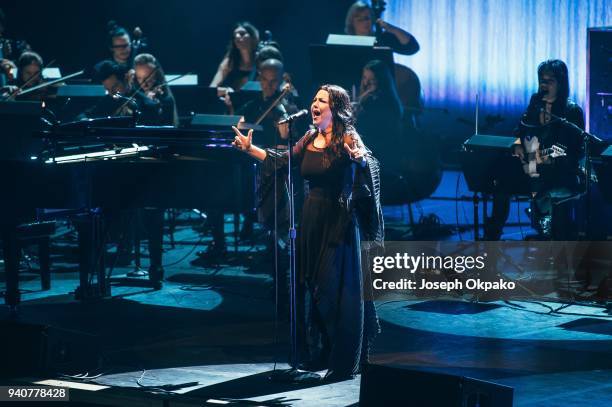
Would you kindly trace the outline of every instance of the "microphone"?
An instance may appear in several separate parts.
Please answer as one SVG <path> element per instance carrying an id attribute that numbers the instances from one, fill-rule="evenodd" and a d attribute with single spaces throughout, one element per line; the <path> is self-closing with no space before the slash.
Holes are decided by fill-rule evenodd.
<path id="1" fill-rule="evenodd" d="M 297 119 L 305 116 L 309 114 L 309 110 L 303 109 L 298 112 L 294 114 L 287 117 L 287 118 L 280 120 L 277 124 L 279 125 L 288 123 L 292 122 Z"/>
<path id="2" fill-rule="evenodd" d="M 537 111 L 538 113 L 545 112 L 546 112 L 546 102 L 543 98 L 547 95 L 548 95 L 548 90 L 540 89 L 539 89 L 536 95 L 536 101 L 534 107 Z"/>

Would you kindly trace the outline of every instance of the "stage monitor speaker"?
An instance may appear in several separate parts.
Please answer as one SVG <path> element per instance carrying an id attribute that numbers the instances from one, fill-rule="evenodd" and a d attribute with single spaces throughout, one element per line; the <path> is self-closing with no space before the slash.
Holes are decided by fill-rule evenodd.
<path id="1" fill-rule="evenodd" d="M 15 378 L 25 376 L 34 376 L 52 373 L 63 373 L 68 374 L 91 370 L 98 366 L 97 351 L 98 347 L 96 337 L 85 333 L 55 328 L 46 325 L 11 321 L 0 321 L 0 358 L 1 362 L 0 377 Z"/>
<path id="2" fill-rule="evenodd" d="M 512 407 L 513 399 L 513 388 L 485 381 L 457 375 L 427 371 L 379 365 L 366 365 L 362 371 L 359 403 L 360 407 L 381 406 L 453 407 Z"/>

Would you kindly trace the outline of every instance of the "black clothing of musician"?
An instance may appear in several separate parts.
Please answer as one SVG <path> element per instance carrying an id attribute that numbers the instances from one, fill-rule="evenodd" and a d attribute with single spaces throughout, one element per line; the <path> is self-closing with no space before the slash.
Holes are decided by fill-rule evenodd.
<path id="1" fill-rule="evenodd" d="M 361 269 L 361 239 L 379 247 L 383 240 L 383 225 L 380 199 L 378 162 L 368 154 L 352 124 L 352 112 L 348 95 L 344 89 L 333 85 L 323 85 L 311 105 L 314 125 L 320 129 L 307 132 L 292 149 L 292 155 L 305 181 L 305 198 L 296 241 L 297 343 L 298 355 L 293 362 L 302 368 L 315 371 L 327 368 L 327 380 L 337 380 L 349 377 L 357 372 L 360 360 L 365 363 L 371 341 L 378 331 L 376 315 L 372 300 L 371 284 L 367 283 L 367 268 Z M 262 160 L 262 179 L 267 183 L 277 171 L 284 173 L 287 168 L 289 151 L 263 150 L 253 145 L 247 146 L 248 139 L 238 133 L 234 145 L 242 149 L 247 148 L 250 155 Z"/>
<path id="2" fill-rule="evenodd" d="M 580 173 L 579 162 L 583 155 L 583 145 L 579 132 L 553 119 L 546 117 L 545 121 L 550 123 L 535 129 L 520 125 L 517 132 L 524 149 L 528 140 L 537 137 L 540 144 L 540 149 L 547 149 L 553 146 L 563 146 L 566 156 L 551 158 L 549 163 L 537 164 L 537 171 L 539 177 L 530 178 L 530 189 L 534 195 L 532 201 L 532 222 L 534 226 L 543 237 L 550 238 L 554 240 L 574 240 L 577 236 L 576 224 L 572 220 L 572 202 L 558 203 L 580 192 Z M 584 117 L 582 109 L 576 104 L 566 99 L 561 103 L 554 103 L 551 107 L 551 113 L 565 119 L 584 130 Z M 541 103 L 541 96 L 536 94 L 532 96 L 529 106 L 524 116 L 523 123 L 528 124 L 539 123 Z"/>
<path id="3" fill-rule="evenodd" d="M 138 119 L 138 124 L 154 126 L 172 126 L 177 124 L 175 119 L 176 113 L 175 101 L 173 95 L 170 93 L 159 93 L 155 98 L 151 98 L 139 91 L 133 95 L 139 110 Z"/>
<path id="4" fill-rule="evenodd" d="M 554 118 L 553 115 L 562 118 L 584 130 L 584 119 L 582 109 L 568 99 L 569 92 L 568 69 L 564 62 L 559 60 L 547 60 L 538 65 L 538 93 L 533 95 L 519 125 L 515 130 L 515 135 L 520 141 L 520 146 L 515 146 L 514 151 L 522 160 L 532 197 L 532 224 L 542 238 L 557 240 L 574 240 L 577 234 L 571 215 L 572 204 L 570 198 L 581 191 L 579 162 L 583 154 L 582 133 Z M 507 192 L 499 190 L 494 195 L 492 216 L 485 225 L 485 237 L 490 240 L 498 240 L 509 213 L 509 196 Z M 554 146 L 564 149 L 565 156 L 555 157 L 540 153 L 544 149 L 548 149 Z"/>
<path id="5" fill-rule="evenodd" d="M 143 125 L 156 126 L 178 126 L 178 118 L 174 98 L 168 85 L 164 83 L 165 76 L 161 65 L 152 54 L 140 54 L 134 58 L 135 76 L 139 88 L 133 95 L 139 110 L 138 123 Z M 144 222 L 147 229 L 150 255 L 149 278 L 156 289 L 160 289 L 164 271 L 162 265 L 162 256 L 164 208 L 148 208 L 143 211 Z"/>
<path id="6" fill-rule="evenodd" d="M 380 47 L 387 47 L 391 48 L 394 52 L 405 55 L 412 55 L 419 51 L 420 47 L 416 39 L 411 35 L 411 39 L 407 44 L 402 44 L 396 36 L 385 30 L 377 39 L 376 45 Z"/>
<path id="7" fill-rule="evenodd" d="M 134 58 L 134 64 L 135 76 L 137 87 L 132 93 L 134 99 L 138 105 L 139 115 L 138 123 L 144 125 L 169 126 L 178 126 L 178 117 L 174 98 L 169 86 L 165 82 L 165 75 L 162 66 L 152 54 L 140 54 Z"/>
<path id="8" fill-rule="evenodd" d="M 538 137 L 541 144 L 540 149 L 549 148 L 556 144 L 565 147 L 567 156 L 554 158 L 550 164 L 537 164 L 537 172 L 540 177 L 525 178 L 528 184 L 526 189 L 534 194 L 532 202 L 532 224 L 542 237 L 558 240 L 573 240 L 576 236 L 575 224 L 571 222 L 571 207 L 569 203 L 553 206 L 554 200 L 561 200 L 579 192 L 580 186 L 580 178 L 579 161 L 583 153 L 583 145 L 579 134 L 575 131 L 559 122 L 555 122 L 539 128 L 540 109 L 542 108 L 541 95 L 534 94 L 531 98 L 529 105 L 523 116 L 522 123 L 529 125 L 537 126 L 538 128 L 529 128 L 521 124 L 515 129 L 515 135 L 521 139 L 521 146 L 532 137 Z M 495 192 L 493 196 L 492 214 L 485 224 L 485 240 L 498 240 L 502 233 L 503 227 L 509 215 L 511 198 L 509 194 L 501 190 Z M 576 104 L 566 99 L 565 105 L 559 104 L 553 104 L 551 112 L 584 129 L 584 118 L 582 109 Z"/>
<path id="9" fill-rule="evenodd" d="M 389 47 L 395 52 L 406 55 L 412 55 L 419 51 L 420 47 L 414 36 L 406 31 L 387 22 L 380 18 L 376 18 L 374 11 L 366 2 L 361 1 L 357 1 L 350 6 L 345 18 L 345 34 L 352 35 L 371 36 L 376 34 L 377 38 L 376 45 L 382 47 Z M 375 24 L 378 29 L 374 32 Z"/>
<path id="10" fill-rule="evenodd" d="M 560 146 L 565 150 L 565 156 L 556 157 L 549 163 L 537 164 L 537 172 L 541 176 L 532 178 L 532 192 L 555 189 L 566 189 L 570 192 L 575 192 L 578 187 L 579 167 L 579 162 L 583 154 L 583 147 L 582 140 L 575 130 L 553 119 L 545 119 L 546 125 L 541 125 L 540 119 L 541 113 L 540 111 L 543 107 L 542 96 L 536 93 L 532 95 L 526 111 L 523 116 L 522 122 L 515 131 L 515 135 L 520 138 L 522 146 L 526 148 L 526 142 L 535 136 L 539 139 L 540 150 L 550 148 L 555 145 Z M 583 110 L 575 103 L 567 99 L 561 103 L 553 103 L 551 107 L 551 114 L 565 119 L 584 130 L 584 117 Z M 535 126 L 533 129 L 527 126 Z"/>

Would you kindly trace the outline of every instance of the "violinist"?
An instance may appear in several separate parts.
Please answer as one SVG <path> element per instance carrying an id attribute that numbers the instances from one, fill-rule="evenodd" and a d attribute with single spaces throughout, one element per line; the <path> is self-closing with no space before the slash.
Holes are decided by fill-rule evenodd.
<path id="1" fill-rule="evenodd" d="M 127 79 L 128 71 L 125 67 L 113 61 L 105 60 L 96 65 L 94 68 L 94 81 L 99 82 L 102 84 L 107 92 L 112 95 L 117 93 L 125 95 L 127 93 L 128 87 Z"/>
<path id="2" fill-rule="evenodd" d="M 42 84 L 43 80 L 42 73 L 43 65 L 43 61 L 40 55 L 31 51 L 26 51 L 21 54 L 16 65 L 17 75 L 14 79 L 11 84 L 3 88 L 3 96 L 13 99 L 19 97 L 19 100 L 42 100 L 47 94 L 48 88 L 44 88 L 20 97 L 19 93 L 38 85 Z M 9 69 L 13 68 L 9 63 Z"/>
<path id="3" fill-rule="evenodd" d="M 256 123 L 261 124 L 263 131 L 257 135 L 260 144 L 269 147 L 279 146 L 281 139 L 286 139 L 289 132 L 289 124 L 277 125 L 278 121 L 297 111 L 296 106 L 290 103 L 286 96 L 280 99 L 278 105 L 265 114 L 276 100 L 282 95 L 280 86 L 283 80 L 284 67 L 282 62 L 276 59 L 268 59 L 260 62 L 259 66 L 258 79 L 262 89 L 261 96 L 248 102 L 234 112 L 230 97 L 226 95 L 226 101 L 230 114 L 242 115 L 247 123 Z M 223 214 L 218 211 L 211 211 L 208 215 L 208 221 L 212 230 L 213 240 L 204 251 L 199 251 L 197 255 L 211 261 L 217 260 L 226 254 L 226 246 L 223 228 Z M 255 221 L 254 213 L 250 212 L 245 214 L 245 220 L 240 233 L 240 239 L 248 239 L 253 231 L 253 225 Z"/>
<path id="4" fill-rule="evenodd" d="M 284 59 L 278 43 L 274 41 L 267 41 L 261 43 L 256 55 L 256 66 L 259 78 L 261 70 L 261 66 L 264 61 L 271 59 L 276 59 L 284 64 Z M 280 88 L 284 88 L 286 84 L 290 83 L 290 91 L 287 95 L 287 99 L 294 104 L 298 104 L 299 94 L 292 81 L 291 74 L 285 71 L 283 72 Z"/>
<path id="5" fill-rule="evenodd" d="M 138 123 L 142 125 L 157 126 L 178 126 L 178 117 L 174 98 L 170 89 L 165 81 L 165 75 L 160 63 L 153 55 L 144 53 L 137 55 L 134 59 L 134 69 L 128 75 L 128 81 L 132 84 L 128 99 L 135 101 L 139 112 Z M 142 213 L 148 240 L 150 264 L 148 270 L 149 280 L 155 289 L 161 289 L 164 273 L 162 262 L 164 208 L 145 208 Z"/>
<path id="6" fill-rule="evenodd" d="M 25 89 L 41 84 L 43 80 L 42 74 L 43 60 L 39 54 L 31 51 L 27 51 L 22 54 L 18 60 L 18 86 L 25 85 Z"/>
<path id="7" fill-rule="evenodd" d="M 138 106 L 140 113 L 139 123 L 146 125 L 163 125 L 178 126 L 178 116 L 174 97 L 170 89 L 165 80 L 165 75 L 163 69 L 158 61 L 152 54 L 138 54 L 134 60 L 133 87 L 132 96 Z"/>
<path id="8" fill-rule="evenodd" d="M 296 112 L 297 108 L 288 100 L 286 96 L 281 99 L 277 106 L 264 116 L 264 114 L 272 104 L 281 94 L 281 85 L 283 81 L 284 67 L 283 63 L 276 59 L 267 59 L 260 63 L 258 74 L 258 81 L 261 87 L 261 96 L 248 102 L 243 106 L 234 112 L 231 99 L 227 102 L 230 113 L 244 116 L 246 123 L 254 123 L 259 120 L 263 128 L 259 143 L 265 146 L 273 146 L 279 144 L 280 139 L 286 139 L 288 134 L 288 125 L 277 126 L 277 122 L 288 115 Z"/>
<path id="9" fill-rule="evenodd" d="M 134 104 L 124 103 L 127 99 L 128 87 L 127 79 L 128 71 L 125 67 L 110 60 L 104 60 L 94 66 L 94 73 L 93 80 L 102 84 L 107 92 L 107 95 L 101 98 L 97 104 L 83 113 L 80 117 L 91 118 L 113 116 L 128 116 L 133 114 Z"/>

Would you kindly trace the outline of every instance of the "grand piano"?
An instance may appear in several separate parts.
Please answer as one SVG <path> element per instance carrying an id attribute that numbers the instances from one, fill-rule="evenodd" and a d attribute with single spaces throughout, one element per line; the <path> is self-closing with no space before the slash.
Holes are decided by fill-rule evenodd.
<path id="1" fill-rule="evenodd" d="M 50 126 L 35 131 L 31 144 L 42 149 L 35 154 L 30 153 L 26 144 L 23 153 L 0 158 L 0 182 L 3 198 L 0 204 L 0 221 L 4 250 L 7 285 L 5 301 L 10 306 L 18 305 L 20 299 L 18 281 L 19 231 L 23 224 L 40 220 L 40 208 L 54 208 L 69 209 L 80 214 L 79 242 L 80 260 L 80 284 L 77 294 L 80 298 L 110 294 L 103 261 L 105 216 L 118 210 L 141 208 L 199 208 L 204 210 L 219 209 L 237 214 L 253 207 L 253 163 L 244 155 L 232 148 L 233 132 L 227 128 L 181 128 L 136 126 L 130 116 L 110 119 L 97 119 Z"/>

